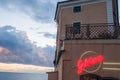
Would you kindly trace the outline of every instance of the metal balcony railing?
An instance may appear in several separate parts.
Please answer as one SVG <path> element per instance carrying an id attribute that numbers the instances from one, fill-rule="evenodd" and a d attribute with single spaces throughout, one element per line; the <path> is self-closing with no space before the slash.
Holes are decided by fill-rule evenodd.
<path id="1" fill-rule="evenodd" d="M 81 25 L 80 27 L 75 27 L 72 25 L 66 25 L 66 30 L 65 39 L 68 40 L 78 40 L 93 39 L 120 39 L 120 26 L 116 26 L 113 24 L 83 24 L 85 25 Z"/>

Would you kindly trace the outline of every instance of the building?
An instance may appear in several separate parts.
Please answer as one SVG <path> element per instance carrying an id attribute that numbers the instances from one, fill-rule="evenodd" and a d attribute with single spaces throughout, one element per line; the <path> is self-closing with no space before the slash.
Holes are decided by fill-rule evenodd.
<path id="1" fill-rule="evenodd" d="M 56 10 L 55 19 L 55 20 L 57 24 L 57 31 L 56 50 L 54 64 L 55 68 L 54 72 L 48 72 L 48 80 L 89 80 L 87 79 L 96 80 L 101 80 L 99 79 L 106 80 L 119 80 L 120 78 L 120 31 L 118 15 L 118 0 L 67 0 L 69 1 L 58 2 Z"/>

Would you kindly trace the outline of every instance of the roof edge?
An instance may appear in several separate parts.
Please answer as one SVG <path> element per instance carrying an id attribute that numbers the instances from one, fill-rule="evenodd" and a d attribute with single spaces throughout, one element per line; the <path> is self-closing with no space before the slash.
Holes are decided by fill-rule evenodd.
<path id="1" fill-rule="evenodd" d="M 57 2 L 57 4 L 55 14 L 54 20 L 56 21 L 58 20 L 56 20 L 57 16 L 58 13 L 57 13 L 59 5 L 63 3 L 70 2 L 77 1 L 79 0 L 68 0 L 70 1 L 65 1 Z"/>

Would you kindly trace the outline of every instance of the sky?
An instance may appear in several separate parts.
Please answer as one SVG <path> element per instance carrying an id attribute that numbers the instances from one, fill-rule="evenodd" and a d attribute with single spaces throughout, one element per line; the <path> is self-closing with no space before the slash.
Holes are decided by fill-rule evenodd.
<path id="1" fill-rule="evenodd" d="M 46 71 L 53 70 L 53 63 L 55 51 L 56 41 L 56 31 L 57 29 L 56 24 L 54 20 L 56 5 L 58 1 L 63 1 L 61 0 L 0 0 L 0 43 L 0 71 L 19 72 L 24 71 L 29 72 L 35 72 L 42 71 L 40 72 Z M 20 67 L 16 67 L 17 64 Z M 28 68 L 26 71 L 26 67 Z"/>

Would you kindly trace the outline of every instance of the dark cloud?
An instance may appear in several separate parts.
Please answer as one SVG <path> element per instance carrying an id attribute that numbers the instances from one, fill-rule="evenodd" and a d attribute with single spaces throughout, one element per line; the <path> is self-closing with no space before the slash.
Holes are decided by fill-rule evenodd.
<path id="1" fill-rule="evenodd" d="M 38 34 L 42 34 L 44 37 L 56 39 L 56 34 L 52 34 L 47 32 L 38 32 Z"/>
<path id="2" fill-rule="evenodd" d="M 44 55 L 46 56 L 46 60 L 47 64 L 52 65 L 53 65 L 54 54 L 55 52 L 55 47 L 48 46 L 41 49 L 44 51 Z"/>
<path id="3" fill-rule="evenodd" d="M 5 27 L 0 27 L 0 38 L 1 36 L 0 41 L 0 62 L 18 63 L 31 64 L 45 66 L 52 66 L 53 59 L 55 50 L 55 47 L 48 46 L 44 48 L 38 47 L 36 47 L 36 45 L 31 43 L 29 39 L 27 37 L 26 33 L 21 31 L 16 30 L 16 28 L 9 26 L 3 26 Z"/>
<path id="4" fill-rule="evenodd" d="M 55 40 L 56 36 L 55 34 L 45 33 L 44 36 L 48 38 L 54 38 Z"/>
<path id="5" fill-rule="evenodd" d="M 52 20 L 55 14 L 55 10 L 56 4 L 52 3 L 52 0 L 51 1 L 49 0 L 45 2 L 42 1 L 44 0 L 0 0 L 0 7 L 6 10 L 15 11 L 19 11 L 24 13 L 28 15 L 32 18 L 36 20 L 37 21 L 48 22 Z"/>

